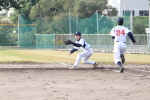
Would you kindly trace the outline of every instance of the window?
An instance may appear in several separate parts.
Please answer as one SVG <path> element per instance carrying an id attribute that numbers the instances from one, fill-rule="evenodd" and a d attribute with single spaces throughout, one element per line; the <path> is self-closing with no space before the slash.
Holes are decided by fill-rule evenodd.
<path id="1" fill-rule="evenodd" d="M 139 12 L 139 16 L 149 16 L 149 11 L 147 10 L 140 10 Z"/>
<path id="2" fill-rule="evenodd" d="M 127 10 L 123 11 L 123 16 L 130 16 L 130 14 L 131 10 Z M 134 16 L 134 9 L 132 12 L 132 16 Z"/>

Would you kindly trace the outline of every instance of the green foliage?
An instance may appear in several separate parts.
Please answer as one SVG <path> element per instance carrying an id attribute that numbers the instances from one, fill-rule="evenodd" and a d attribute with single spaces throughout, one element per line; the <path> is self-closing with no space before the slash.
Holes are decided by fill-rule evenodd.
<path id="1" fill-rule="evenodd" d="M 98 0 L 94 0 L 90 1 L 92 0 L 88 1 L 80 0 L 81 1 L 76 0 L 75 13 L 78 13 L 81 19 L 82 18 L 87 18 L 93 15 L 96 11 L 96 10 L 101 11 L 105 9 L 106 7 L 107 1 L 105 0 L 100 0 L 102 1 Z"/>
<path id="2" fill-rule="evenodd" d="M 115 9 L 114 7 L 110 5 L 106 5 L 106 11 L 108 12 L 108 16 L 117 16 L 118 11 L 116 7 Z"/>
<path id="3" fill-rule="evenodd" d="M 17 21 L 17 16 L 15 15 L 21 14 L 22 17 L 27 18 L 25 17 L 30 17 L 30 19 L 35 20 L 37 18 L 42 16 L 45 19 L 51 20 L 55 20 L 61 18 L 65 18 L 65 16 L 63 16 L 68 14 L 70 11 L 72 16 L 76 16 L 77 13 L 79 16 L 79 18 L 87 18 L 91 16 L 95 13 L 96 9 L 101 14 L 103 9 L 111 9 L 106 6 L 107 2 L 106 0 L 19 0 L 19 9 L 16 8 L 15 10 L 16 12 L 12 17 L 11 19 L 16 23 Z M 113 7 L 110 8 L 113 9 Z M 57 17 L 58 15 L 59 17 L 59 18 Z M 115 8 L 114 10 L 116 10 Z"/>
<path id="4" fill-rule="evenodd" d="M 15 11 L 13 15 L 10 17 L 11 21 L 15 24 L 17 24 L 18 20 L 18 15 L 16 11 Z"/>
<path id="5" fill-rule="evenodd" d="M 53 20 L 45 20 L 42 18 L 38 18 L 36 21 L 37 26 L 36 24 L 37 30 L 37 34 L 61 34 L 59 33 L 64 34 L 68 34 L 69 32 L 69 20 L 67 17 L 66 19 L 51 21 Z"/>
<path id="6" fill-rule="evenodd" d="M 69 11 L 73 11 L 70 9 L 73 9 L 73 5 L 72 5 L 74 0 L 70 1 L 71 0 L 56 0 L 58 1 L 54 0 L 41 0 L 34 6 L 33 6 L 30 12 L 30 17 L 31 19 L 35 19 L 40 16 L 44 17 L 44 18 L 52 20 L 53 18 L 53 17 L 61 15 L 64 13 L 68 13 Z"/>
<path id="7" fill-rule="evenodd" d="M 43 17 L 48 19 L 53 20 L 53 19 L 55 16 L 59 16 L 65 14 L 69 12 L 74 16 L 78 13 L 79 17 L 82 18 L 87 18 L 93 15 L 97 9 L 99 12 L 103 12 L 101 11 L 108 8 L 106 7 L 107 1 L 105 0 L 85 0 L 87 1 L 83 0 L 40 0 L 37 4 L 33 6 L 30 12 L 30 17 L 31 19 L 35 19 L 41 15 Z"/>
<path id="8" fill-rule="evenodd" d="M 10 10 L 8 9 L 12 7 L 18 9 L 21 7 L 19 7 L 20 3 L 19 0 L 0 0 L 0 11 L 3 9 Z"/>
<path id="9" fill-rule="evenodd" d="M 30 11 L 32 7 L 33 6 L 40 0 L 20 0 L 21 6 L 20 4 L 20 9 L 16 9 L 16 11 L 17 11 L 19 15 L 20 13 L 22 17 L 29 17 Z"/>
<path id="10" fill-rule="evenodd" d="M 139 17 L 134 17 L 133 20 L 134 20 L 133 23 L 133 30 L 134 28 L 133 33 L 136 34 L 145 34 L 145 28 L 148 28 L 148 18 L 149 20 L 148 16 L 141 16 L 143 17 L 137 16 Z"/>
<path id="11" fill-rule="evenodd" d="M 15 27 L 17 26 L 5 25 L 0 25 L 0 31 L 1 29 L 0 34 L 0 46 L 16 46 L 17 44 L 17 34 L 13 33 L 14 26 Z"/>
<path id="12" fill-rule="evenodd" d="M 16 8 L 15 9 L 15 13 L 11 16 L 11 20 L 16 24 L 18 20 L 18 17 L 19 13 L 22 17 L 27 18 L 29 18 L 30 11 L 32 6 L 33 6 L 40 0 L 19 0 L 19 4 L 17 5 L 20 7 Z"/>

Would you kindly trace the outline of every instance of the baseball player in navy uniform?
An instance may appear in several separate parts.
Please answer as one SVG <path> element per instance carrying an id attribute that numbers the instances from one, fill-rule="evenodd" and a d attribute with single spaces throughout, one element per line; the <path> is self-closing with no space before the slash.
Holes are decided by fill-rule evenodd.
<path id="1" fill-rule="evenodd" d="M 74 46 L 74 47 L 69 53 L 69 55 L 73 53 L 79 49 L 79 48 L 84 52 L 82 52 L 78 54 L 75 62 L 73 66 L 74 67 L 68 68 L 71 69 L 77 69 L 78 67 L 79 62 L 82 58 L 82 63 L 90 64 L 94 65 L 92 66 L 93 68 L 96 67 L 98 64 L 97 63 L 92 61 L 88 60 L 92 55 L 93 54 L 93 50 L 90 44 L 89 44 L 82 38 L 81 37 L 81 33 L 79 32 L 77 32 L 73 35 L 75 35 L 76 42 L 71 44 L 75 45 Z"/>
<path id="2" fill-rule="evenodd" d="M 124 20 L 123 18 L 119 17 L 117 23 L 118 21 L 118 26 L 114 27 L 111 31 L 110 34 L 112 37 L 113 40 L 114 38 L 114 60 L 115 64 L 119 66 L 120 68 L 120 73 L 123 73 L 124 69 L 122 65 L 123 63 L 124 65 L 125 60 L 124 53 L 125 55 L 126 49 L 126 37 L 128 34 L 128 37 L 132 40 L 133 44 L 136 44 L 136 42 L 134 38 L 132 33 L 131 32 L 128 28 L 123 26 Z M 121 57 L 121 62 L 120 60 Z"/>

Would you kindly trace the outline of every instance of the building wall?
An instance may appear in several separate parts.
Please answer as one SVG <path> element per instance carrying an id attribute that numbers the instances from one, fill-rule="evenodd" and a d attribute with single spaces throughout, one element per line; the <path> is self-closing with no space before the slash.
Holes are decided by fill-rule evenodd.
<path id="1" fill-rule="evenodd" d="M 139 16 L 139 12 L 139 11 L 143 10 L 147 10 L 148 11 L 150 7 L 149 4 L 150 3 L 149 0 L 108 0 L 108 4 L 113 6 L 114 7 L 118 8 L 118 12 L 119 10 L 118 15 L 119 16 L 123 16 L 123 11 L 126 10 L 124 11 L 130 10 L 130 12 L 132 8 L 134 11 L 134 16 Z M 140 14 L 140 15 L 144 15 L 145 14 Z"/>

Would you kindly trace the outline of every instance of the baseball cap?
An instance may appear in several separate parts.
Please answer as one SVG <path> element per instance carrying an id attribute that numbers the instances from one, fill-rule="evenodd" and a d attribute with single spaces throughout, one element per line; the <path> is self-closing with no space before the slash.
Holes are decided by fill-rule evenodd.
<path id="1" fill-rule="evenodd" d="M 119 17 L 117 21 L 118 22 L 123 22 L 125 20 L 123 18 Z"/>
<path id="2" fill-rule="evenodd" d="M 118 23 L 118 25 L 123 25 L 124 21 L 124 19 L 120 17 L 119 17 L 117 21 Z"/>
<path id="3" fill-rule="evenodd" d="M 73 35 L 77 35 L 81 36 L 81 33 L 79 32 L 77 32 Z"/>

